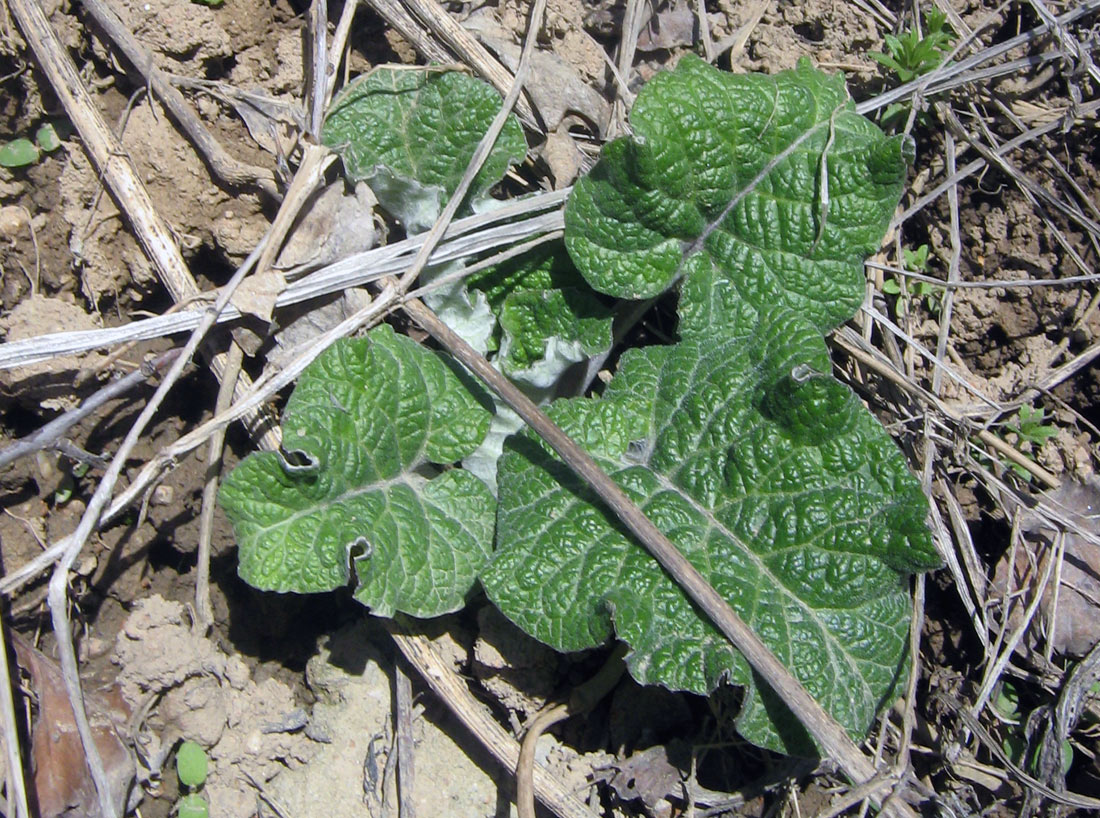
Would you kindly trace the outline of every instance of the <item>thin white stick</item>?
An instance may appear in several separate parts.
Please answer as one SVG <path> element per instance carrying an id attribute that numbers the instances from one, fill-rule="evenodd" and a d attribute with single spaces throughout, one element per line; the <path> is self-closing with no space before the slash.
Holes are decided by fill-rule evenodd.
<path id="1" fill-rule="evenodd" d="M 465 218 L 454 222 L 444 235 L 451 239 L 439 245 L 429 259 L 429 264 L 439 264 L 506 247 L 539 235 L 561 230 L 563 225 L 562 204 L 570 192 L 567 188 L 514 202 L 490 213 Z M 0 369 L 7 369 L 52 359 L 56 357 L 189 331 L 198 326 L 204 313 L 203 309 L 177 311 L 113 328 L 46 334 L 27 339 L 0 344 Z M 355 254 L 330 264 L 289 284 L 276 298 L 277 309 L 398 274 L 408 268 L 410 258 L 423 244 L 425 236 L 417 236 L 403 241 Z M 240 313 L 230 305 L 219 316 L 220 323 L 239 319 Z M 507 220 L 541 211 L 541 215 L 515 221 Z M 237 397 L 244 393 L 239 387 Z"/>
<path id="2" fill-rule="evenodd" d="M 0 622 L 0 715 L 2 719 L 7 770 L 7 792 L 9 805 L 14 804 L 16 818 L 29 818 L 30 814 L 27 801 L 24 771 L 19 750 L 20 746 L 12 692 L 12 686 L 15 682 L 11 675 L 11 669 L 8 662 L 7 639 L 7 625 Z"/>
<path id="3" fill-rule="evenodd" d="M 75 532 L 71 537 L 50 579 L 47 597 L 54 632 L 58 647 L 59 663 L 87 760 L 96 788 L 101 816 L 105 817 L 118 814 L 111 800 L 110 784 L 101 758 L 93 738 L 85 707 L 68 614 L 68 591 L 69 573 L 83 546 L 94 529 L 130 454 L 170 389 L 180 377 L 209 329 L 214 325 L 218 312 L 225 307 L 236 288 L 251 269 L 267 244 L 265 236 L 238 270 L 220 295 L 215 305 L 192 335 L 180 356 L 174 361 L 164 379 L 127 434 L 88 504 Z"/>
<path id="4" fill-rule="evenodd" d="M 399 291 L 406 292 L 423 269 L 456 214 L 476 176 L 490 153 L 522 93 L 531 65 L 530 55 L 533 51 L 548 0 L 534 0 L 527 31 L 513 82 L 498 113 L 476 147 L 463 176 L 435 223 L 429 231 L 411 266 L 399 279 Z"/>

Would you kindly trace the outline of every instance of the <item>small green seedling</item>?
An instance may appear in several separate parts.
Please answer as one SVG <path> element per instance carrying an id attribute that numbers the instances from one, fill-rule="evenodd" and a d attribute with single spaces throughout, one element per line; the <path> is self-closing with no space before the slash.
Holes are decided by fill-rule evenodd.
<path id="1" fill-rule="evenodd" d="M 207 818 L 209 809 L 206 799 L 195 791 L 201 788 L 205 782 L 208 772 L 208 758 L 202 747 L 194 741 L 184 741 L 177 752 L 176 761 L 177 773 L 181 786 L 190 791 L 181 797 L 177 805 L 178 818 Z"/>
<path id="2" fill-rule="evenodd" d="M 189 794 L 180 799 L 177 805 L 177 812 L 178 818 L 208 818 L 209 812 L 209 807 L 204 797 L 197 794 Z"/>
<path id="3" fill-rule="evenodd" d="M 52 124 L 46 122 L 36 131 L 35 142 L 23 137 L 12 140 L 0 146 L 0 166 L 11 168 L 15 168 L 28 166 L 38 161 L 42 153 L 49 153 L 60 147 L 61 143 L 60 137 Z"/>
<path id="4" fill-rule="evenodd" d="M 1024 404 L 1019 410 L 1014 421 L 1005 424 L 1005 429 L 1016 434 L 1017 438 L 1015 448 L 1023 454 L 1030 457 L 1037 448 L 1041 448 L 1048 440 L 1057 435 L 1057 429 L 1054 425 L 1043 422 L 1049 419 L 1042 408 L 1034 408 Z M 1017 463 L 1002 461 L 1003 465 L 1010 469 L 1024 480 L 1029 481 L 1034 477 L 1027 469 Z"/>
<path id="5" fill-rule="evenodd" d="M 1029 741 L 1021 725 L 1028 720 L 1028 714 L 1022 709 L 1019 691 L 1013 681 L 1005 679 L 1002 684 L 1001 689 L 994 701 L 994 707 L 1004 719 L 1007 724 L 1016 727 L 1005 735 L 1002 741 L 1002 747 L 1008 756 L 1030 772 L 1037 773 L 1040 765 L 1040 744 L 1029 748 Z M 1066 774 L 1072 765 L 1074 754 L 1071 742 L 1067 739 L 1061 743 L 1061 757 L 1062 775 Z"/>
<path id="6" fill-rule="evenodd" d="M 924 27 L 926 32 L 923 36 L 914 28 L 897 35 L 888 34 L 884 37 L 887 53 L 871 52 L 869 56 L 894 73 L 898 81 L 903 84 L 911 81 L 932 71 L 940 66 L 953 46 L 956 36 L 946 24 L 946 16 L 937 9 L 931 9 L 924 17 Z M 882 124 L 896 124 L 908 115 L 908 105 L 894 102 L 883 111 Z"/>
<path id="7" fill-rule="evenodd" d="M 939 287 L 926 281 L 914 281 L 907 289 L 907 294 L 923 301 L 928 312 L 934 316 L 938 316 L 942 308 L 942 294 Z M 903 265 L 908 272 L 926 273 L 930 250 L 928 244 L 922 244 L 915 251 L 902 247 Z M 900 318 L 908 313 L 907 300 L 904 296 L 899 278 L 892 278 L 884 281 L 882 289 L 884 293 L 899 296 L 895 304 L 895 317 Z"/>
<path id="8" fill-rule="evenodd" d="M 924 26 L 927 33 L 922 37 L 917 29 L 908 29 L 897 36 L 888 34 L 884 38 L 888 53 L 870 52 L 870 57 L 894 72 L 901 82 L 905 83 L 930 72 L 939 66 L 950 51 L 956 36 L 946 24 L 946 15 L 937 9 L 931 9 L 924 17 Z"/>
<path id="9" fill-rule="evenodd" d="M 1008 427 L 1013 431 L 1015 431 L 1020 441 L 1030 443 L 1036 446 L 1041 446 L 1057 434 L 1057 427 L 1043 422 L 1047 419 L 1044 408 L 1033 408 L 1025 404 L 1019 408 L 1015 424 Z"/>
<path id="10" fill-rule="evenodd" d="M 922 244 L 915 251 L 908 248 L 902 248 L 903 263 L 906 269 L 913 272 L 925 272 L 928 266 L 930 247 L 926 244 Z"/>

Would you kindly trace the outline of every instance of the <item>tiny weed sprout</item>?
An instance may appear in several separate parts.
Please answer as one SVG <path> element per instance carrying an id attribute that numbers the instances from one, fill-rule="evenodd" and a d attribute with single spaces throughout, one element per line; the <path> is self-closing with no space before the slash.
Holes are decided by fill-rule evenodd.
<path id="1" fill-rule="evenodd" d="M 909 29 L 897 36 L 888 34 L 884 38 L 888 53 L 871 52 L 869 56 L 893 72 L 901 83 L 906 83 L 937 68 L 951 49 L 955 36 L 946 23 L 946 16 L 935 7 L 924 16 L 924 25 L 926 32 L 923 37 L 916 28 Z"/>
<path id="2" fill-rule="evenodd" d="M 1001 437 L 1005 437 L 1005 433 L 1012 433 L 1016 437 L 1014 448 L 1034 463 L 1036 453 L 1051 438 L 1057 436 L 1057 427 L 1044 422 L 1049 419 L 1042 407 L 1034 408 L 1026 404 L 1021 406 L 1014 418 L 1002 425 Z M 1033 474 L 1023 466 L 1010 460 L 1001 460 L 1002 465 L 1024 480 L 1030 482 L 1033 478 Z"/>
<path id="3" fill-rule="evenodd" d="M 936 317 L 940 314 L 943 294 L 940 287 L 926 281 L 915 281 L 903 288 L 900 277 L 890 277 L 883 282 L 882 291 L 886 294 L 898 296 L 894 306 L 895 317 L 900 318 L 908 314 L 908 295 L 922 301 L 929 314 Z M 922 273 L 927 271 L 930 249 L 927 244 L 922 244 L 915 251 L 908 248 L 902 248 L 903 265 L 906 271 Z"/>
<path id="4" fill-rule="evenodd" d="M 925 521 L 929 503 L 889 434 L 848 387 L 836 379 L 823 335 L 853 317 L 865 295 L 864 258 L 878 250 L 900 197 L 915 147 L 907 136 L 890 136 L 856 111 L 841 76 L 822 73 L 806 61 L 775 75 L 734 75 L 688 55 L 641 88 L 630 116 L 632 135 L 607 143 L 592 171 L 578 180 L 564 211 L 564 240 L 455 284 L 428 306 L 546 408 L 552 420 L 596 460 L 854 739 L 860 742 L 908 676 L 909 576 L 941 565 Z M 818 751 L 805 729 L 696 606 L 541 439 L 514 422 L 455 361 L 383 326 L 328 348 L 300 377 L 282 418 L 283 446 L 303 456 L 295 465 L 273 452 L 251 454 L 226 478 L 219 496 L 239 540 L 239 575 L 259 589 L 304 593 L 354 586 L 354 597 L 376 615 L 429 617 L 461 609 L 479 585 L 498 610 L 529 634 L 564 653 L 625 641 L 629 672 L 640 682 L 706 695 L 722 684 L 744 688 L 735 727 L 749 742 L 781 752 L 811 756 Z M 321 140 L 340 154 L 348 177 L 368 181 L 384 209 L 413 233 L 432 223 L 500 106 L 496 92 L 462 73 L 376 71 L 336 95 Z M 672 290 L 676 292 L 677 334 L 670 344 L 626 349 L 600 397 L 550 399 L 569 366 L 610 352 L 612 318 Z M 519 121 L 509 121 L 463 206 L 469 213 L 485 206 L 496 183 L 525 153 Z"/>
<path id="5" fill-rule="evenodd" d="M 1044 422 L 1047 418 L 1045 411 L 1042 407 L 1034 408 L 1026 404 L 1020 407 L 1014 423 L 1007 428 L 1016 433 L 1019 440 L 1037 446 L 1042 446 L 1051 438 L 1057 435 L 1057 428 Z"/>
<path id="6" fill-rule="evenodd" d="M 0 145 L 0 166 L 11 168 L 25 167 L 33 164 L 38 161 L 42 153 L 49 153 L 59 148 L 61 144 L 60 138 L 53 124 L 47 122 L 40 126 L 36 132 L 35 141 L 25 138 L 18 138 Z"/>
<path id="7" fill-rule="evenodd" d="M 177 773 L 181 784 L 190 789 L 198 789 L 204 784 L 208 773 L 208 758 L 202 747 L 194 741 L 189 740 L 182 743 L 177 752 L 176 761 Z"/>
<path id="8" fill-rule="evenodd" d="M 926 272 L 930 249 L 928 244 L 922 244 L 916 250 L 912 250 L 906 247 L 902 249 L 903 261 L 906 269 L 913 272 Z"/>
<path id="9" fill-rule="evenodd" d="M 892 72 L 899 84 L 907 83 L 934 70 L 941 65 L 953 46 L 956 36 L 947 25 L 945 15 L 935 7 L 924 16 L 924 36 L 914 27 L 897 35 L 887 34 L 884 39 L 887 52 L 870 52 L 869 56 Z M 894 103 L 887 106 L 880 119 L 885 126 L 892 127 L 903 124 L 908 114 L 908 104 Z"/>
<path id="10" fill-rule="evenodd" d="M 204 796 L 197 792 L 205 783 L 208 773 L 209 764 L 207 754 L 199 744 L 188 739 L 179 746 L 176 756 L 176 768 L 181 787 L 188 791 L 180 796 L 176 806 L 176 811 L 179 818 L 207 818 L 209 811 L 208 804 Z"/>
<path id="11" fill-rule="evenodd" d="M 181 798 L 177 803 L 177 814 L 178 818 L 208 818 L 209 812 L 209 806 L 205 798 L 198 794 L 189 794 Z"/>

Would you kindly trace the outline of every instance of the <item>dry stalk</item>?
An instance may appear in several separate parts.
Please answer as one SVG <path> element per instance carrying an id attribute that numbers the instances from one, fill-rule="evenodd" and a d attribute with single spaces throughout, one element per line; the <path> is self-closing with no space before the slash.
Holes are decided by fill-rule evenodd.
<path id="1" fill-rule="evenodd" d="M 197 116 L 181 93 L 168 81 L 149 53 L 125 26 L 112 9 L 102 0 L 88 0 L 81 5 L 91 16 L 98 27 L 145 79 L 147 85 L 163 103 L 171 116 L 192 142 L 214 176 L 230 186 L 256 188 L 272 198 L 278 197 L 274 176 L 270 169 L 248 165 L 230 156 Z"/>
<path id="2" fill-rule="evenodd" d="M 199 290 L 184 262 L 172 234 L 156 211 L 148 194 L 131 162 L 97 109 L 89 93 L 81 81 L 71 59 L 51 28 L 40 5 L 32 0 L 10 0 L 8 5 L 23 32 L 41 67 L 71 120 L 81 135 L 83 146 L 92 163 L 98 170 L 128 219 L 138 241 L 158 272 L 159 277 L 176 301 L 182 301 L 198 294 Z M 260 445 L 277 446 L 277 441 L 269 436 L 274 425 L 264 414 L 255 414 L 246 419 L 252 434 L 260 438 Z M 224 366 L 224 358 L 215 355 L 210 365 L 219 376 Z M 238 388 L 243 392 L 248 383 L 242 379 Z"/>

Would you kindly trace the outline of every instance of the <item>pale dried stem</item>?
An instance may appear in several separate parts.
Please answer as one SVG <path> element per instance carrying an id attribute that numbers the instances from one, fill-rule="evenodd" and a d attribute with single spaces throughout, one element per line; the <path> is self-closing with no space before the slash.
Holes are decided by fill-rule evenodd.
<path id="1" fill-rule="evenodd" d="M 359 0 L 346 0 L 341 11 L 341 15 L 335 30 L 332 42 L 329 51 L 325 73 L 330 79 L 326 86 L 324 105 L 326 110 L 331 102 L 336 83 L 330 80 L 335 77 L 342 60 Z"/>
<path id="2" fill-rule="evenodd" d="M 127 217 L 137 239 L 175 301 L 184 301 L 198 294 L 199 290 L 184 262 L 171 232 L 157 213 L 147 192 L 131 162 L 96 108 L 90 95 L 81 82 L 74 65 L 55 35 L 38 3 L 28 0 L 10 0 L 9 6 L 67 114 L 81 135 L 83 147 Z M 264 412 L 258 412 L 246 419 L 246 424 L 261 446 L 278 445 L 269 437 L 274 424 Z M 216 355 L 210 364 L 219 377 L 224 365 L 224 358 Z M 247 385 L 243 378 L 238 388 L 243 392 Z"/>
<path id="3" fill-rule="evenodd" d="M 146 363 L 138 369 L 102 387 L 77 407 L 59 416 L 31 434 L 0 451 L 0 469 L 20 458 L 53 445 L 72 427 L 111 401 L 119 398 L 165 368 L 177 354 L 178 350 L 171 350 Z"/>
<path id="4" fill-rule="evenodd" d="M 515 770 L 518 762 L 520 748 L 516 740 L 501 727 L 484 706 L 471 694 L 464 681 L 440 658 L 428 638 L 410 632 L 400 619 L 387 620 L 385 624 L 402 654 L 431 688 L 447 705 L 463 725 L 473 733 L 505 769 Z M 540 801 L 560 818 L 594 818 L 593 812 L 540 764 L 534 766 L 534 791 Z"/>
<path id="5" fill-rule="evenodd" d="M 401 662 L 394 661 L 394 696 L 395 704 L 394 729 L 397 746 L 397 768 L 398 810 L 399 818 L 415 818 L 413 795 L 415 783 L 414 742 L 412 730 L 413 713 L 411 680 L 405 672 Z"/>
<path id="6" fill-rule="evenodd" d="M 1042 574 L 1037 580 L 1033 580 L 1030 599 L 1018 624 L 1009 632 L 1003 642 L 995 646 L 995 657 L 991 663 L 987 663 L 982 682 L 970 708 L 971 715 L 978 718 L 1025 634 L 1030 628 L 1044 596 L 1063 547 L 1065 535 L 1064 531 L 1058 533 L 1056 547 L 1048 553 L 1043 563 Z M 1010 565 L 1006 587 L 1010 592 L 1013 588 L 1014 566 Z M 1009 614 L 1010 610 L 1007 598 L 1003 617 L 1006 627 L 1010 622 Z"/>
<path id="7" fill-rule="evenodd" d="M 534 803 L 534 782 L 535 756 L 538 739 L 551 727 L 569 717 L 570 711 L 568 704 L 560 703 L 546 707 L 537 714 L 526 727 L 516 766 L 516 801 L 518 818 L 536 818 Z"/>
<path id="8" fill-rule="evenodd" d="M 21 758 L 18 726 L 16 718 L 12 689 L 19 686 L 18 671 L 8 663 L 8 627 L 6 622 L 0 622 L 0 721 L 3 731 L 6 765 L 6 776 L 5 787 L 9 809 L 14 806 L 14 818 L 30 818 L 31 814 L 28 805 L 26 784 L 24 776 L 24 766 Z M 14 668 L 16 675 L 11 674 Z"/>
<path id="9" fill-rule="evenodd" d="M 429 264 L 441 264 L 507 247 L 502 256 L 512 253 L 515 244 L 532 236 L 544 236 L 561 230 L 563 222 L 561 205 L 569 190 L 547 193 L 514 202 L 491 212 L 456 220 L 444 234 L 449 240 L 441 243 L 429 258 Z M 121 327 L 47 334 L 28 339 L 0 344 L 0 369 L 12 368 L 91 350 L 193 330 L 201 320 L 204 309 L 179 310 L 152 318 L 134 321 Z M 359 253 L 328 265 L 290 283 L 276 299 L 276 309 L 372 282 L 405 271 L 424 242 L 424 234 Z M 219 317 L 219 323 L 240 319 L 240 313 L 230 305 Z M 196 296 L 195 301 L 211 301 L 218 293 L 212 291 Z M 466 275 L 481 267 L 475 265 L 465 268 Z M 542 212 L 529 218 L 521 218 L 528 214 Z"/>
<path id="10" fill-rule="evenodd" d="M 207 465 L 200 518 L 195 590 L 195 605 L 197 622 L 206 631 L 214 624 L 214 614 L 209 592 L 210 562 L 217 496 L 225 439 L 225 428 L 219 428 L 211 435 L 207 452 Z M 228 352 L 225 376 L 219 387 L 215 407 L 215 414 L 224 413 L 232 403 L 235 385 L 243 362 L 243 352 L 237 344 L 231 344 Z"/>

